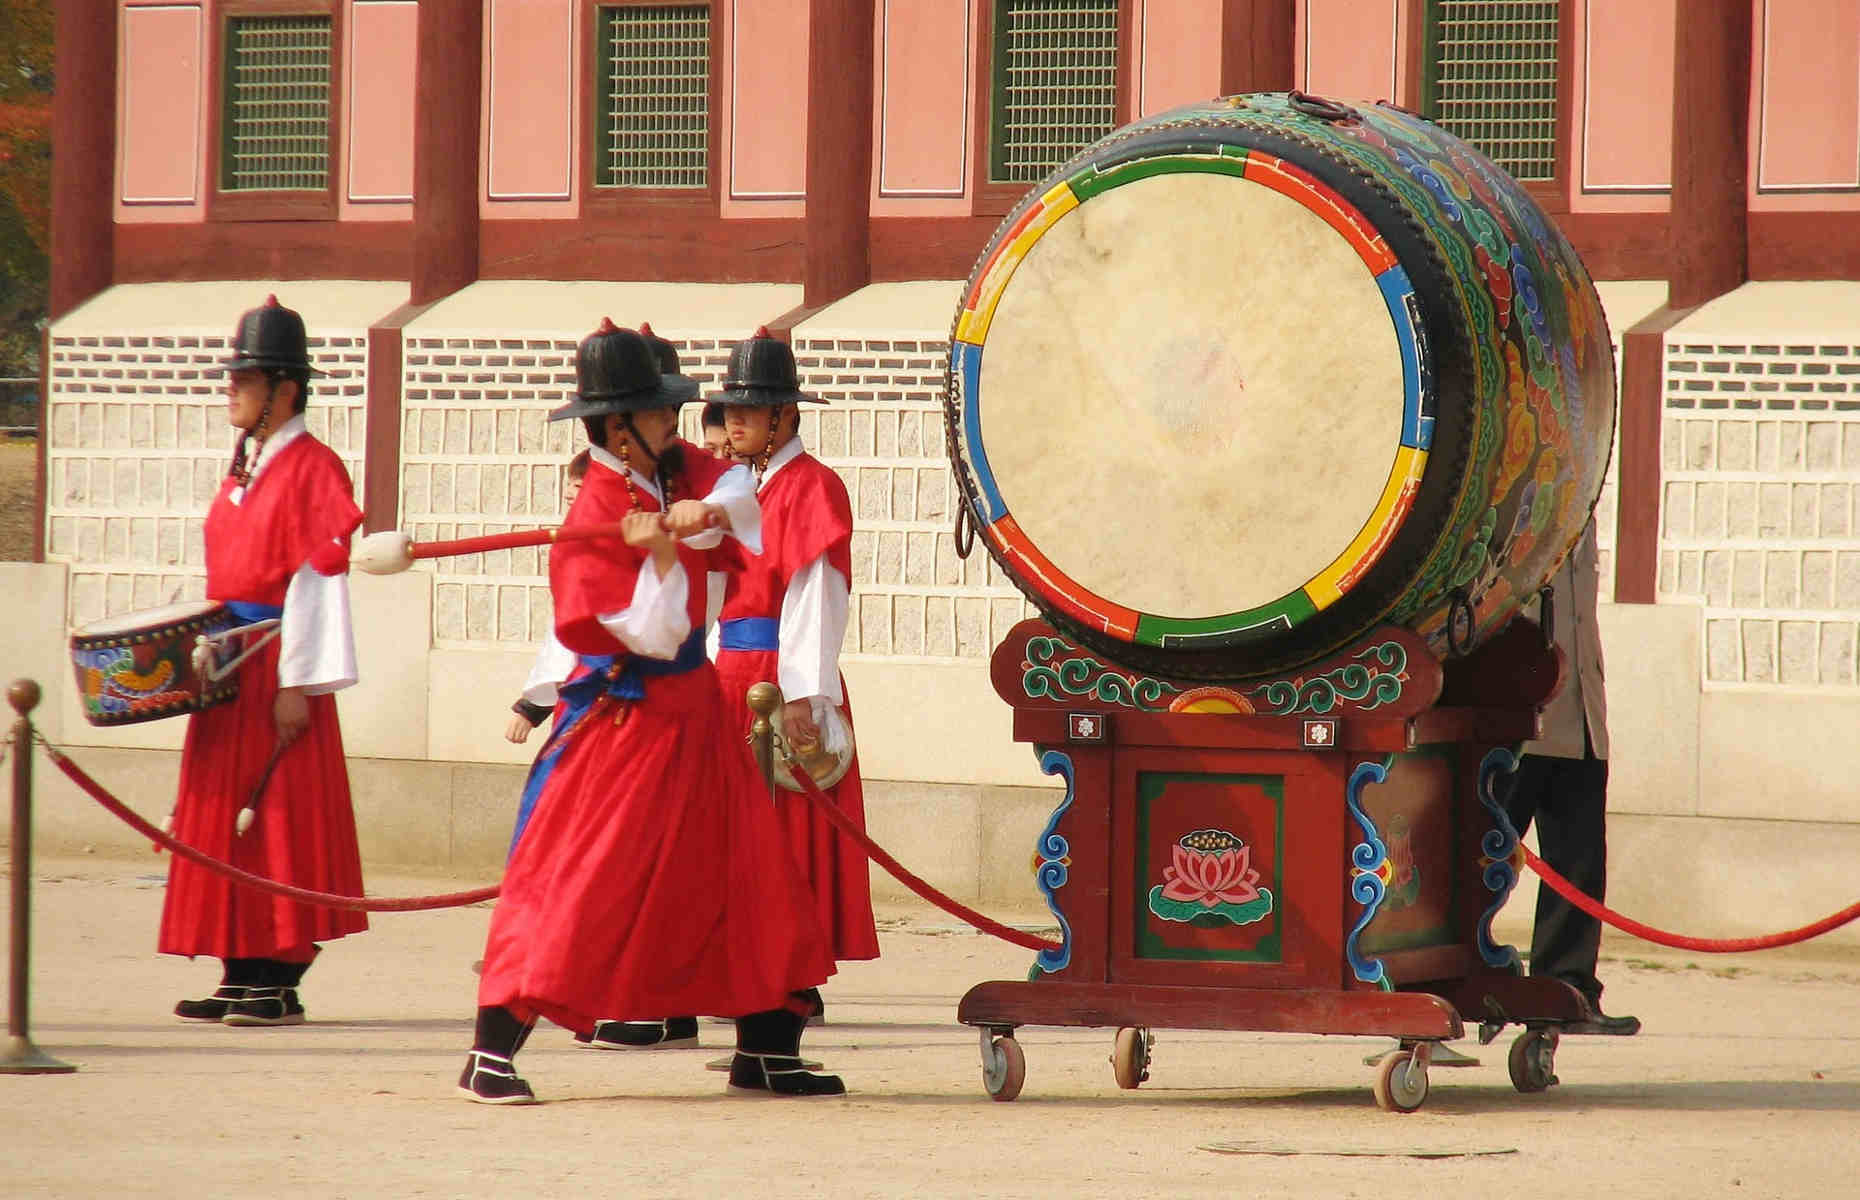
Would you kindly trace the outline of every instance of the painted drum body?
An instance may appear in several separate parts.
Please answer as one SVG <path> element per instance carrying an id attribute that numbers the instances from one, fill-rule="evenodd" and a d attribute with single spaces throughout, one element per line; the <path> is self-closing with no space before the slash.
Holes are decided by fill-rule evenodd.
<path id="1" fill-rule="evenodd" d="M 1310 664 L 1384 623 L 1417 631 L 1438 654 L 1470 647 L 1505 624 L 1552 574 L 1579 536 L 1600 491 L 1613 437 L 1615 384 L 1609 335 L 1595 287 L 1572 247 L 1518 184 L 1470 146 L 1424 120 L 1384 105 L 1358 109 L 1293 95 L 1255 95 L 1186 107 L 1128 126 L 1090 147 L 1032 191 L 998 229 L 966 286 L 953 331 L 945 401 L 956 473 L 982 541 L 1006 573 L 1058 628 L 1117 663 L 1186 678 L 1246 679 Z"/>
<path id="2" fill-rule="evenodd" d="M 70 647 L 84 717 L 93 725 L 129 724 L 197 711 L 233 699 L 239 692 L 236 673 L 211 681 L 199 671 L 194 654 L 199 638 L 223 633 L 241 624 L 225 605 L 210 601 L 185 601 L 93 622 L 72 632 Z"/>

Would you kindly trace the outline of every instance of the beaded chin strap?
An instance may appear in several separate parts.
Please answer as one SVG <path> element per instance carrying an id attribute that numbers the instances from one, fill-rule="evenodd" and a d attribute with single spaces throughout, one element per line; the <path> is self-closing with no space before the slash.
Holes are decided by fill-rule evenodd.
<path id="1" fill-rule="evenodd" d="M 640 511 L 639 495 L 632 478 L 632 467 L 630 456 L 633 438 L 639 436 L 629 418 L 626 422 L 628 436 L 621 442 L 618 455 L 624 469 L 622 473 L 633 511 Z M 674 479 L 670 472 L 664 469 L 661 461 L 655 457 L 655 477 L 660 487 L 663 500 L 662 511 L 669 511 L 674 497 Z"/>
<path id="2" fill-rule="evenodd" d="M 233 457 L 229 472 L 241 489 L 249 485 L 250 478 L 270 432 L 269 425 L 279 379 L 268 374 L 266 399 L 257 422 L 250 431 L 242 431 L 236 436 Z"/>
<path id="3" fill-rule="evenodd" d="M 769 407 L 769 421 L 766 433 L 765 446 L 759 458 L 751 457 L 758 486 L 765 475 L 775 449 L 776 433 L 785 405 L 779 404 Z"/>

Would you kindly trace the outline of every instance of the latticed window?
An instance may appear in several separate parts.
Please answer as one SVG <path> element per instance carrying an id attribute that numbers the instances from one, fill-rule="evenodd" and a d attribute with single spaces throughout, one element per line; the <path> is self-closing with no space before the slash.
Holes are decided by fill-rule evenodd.
<path id="1" fill-rule="evenodd" d="M 992 54 L 990 181 L 1028 183 L 1036 182 L 1087 145 L 1108 133 L 1115 125 L 1118 54 L 1118 0 L 996 0 Z"/>
<path id="2" fill-rule="evenodd" d="M 597 113 L 595 183 L 602 188 L 705 188 L 708 183 L 710 108 L 710 9 L 705 3 L 601 7 L 596 72 Z"/>
<path id="3" fill-rule="evenodd" d="M 330 156 L 331 19 L 326 15 L 231 18 L 227 28 L 220 188 L 225 191 L 323 191 L 328 188 Z"/>
<path id="4" fill-rule="evenodd" d="M 1425 112 L 1443 127 L 1472 143 L 1518 180 L 1549 180 L 1556 176 L 1560 0 L 1428 0 Z"/>

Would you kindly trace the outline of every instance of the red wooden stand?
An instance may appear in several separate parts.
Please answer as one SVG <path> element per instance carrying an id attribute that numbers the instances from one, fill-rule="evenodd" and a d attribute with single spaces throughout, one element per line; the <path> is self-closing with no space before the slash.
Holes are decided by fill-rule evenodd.
<path id="1" fill-rule="evenodd" d="M 992 680 L 1014 710 L 1015 739 L 1035 744 L 1045 771 L 1065 778 L 1068 792 L 1039 840 L 1035 877 L 1062 929 L 1062 947 L 1039 954 L 1026 982 L 981 982 L 962 998 L 958 1019 L 981 1030 L 986 1090 L 1003 1101 L 1018 1095 L 1025 1064 L 1012 1030 L 1023 1024 L 1118 1027 L 1114 1064 L 1119 1085 L 1133 1088 L 1148 1076 L 1149 1027 L 1382 1035 L 1400 1039 L 1403 1049 L 1383 1061 L 1375 1092 L 1382 1107 L 1410 1111 L 1423 1103 L 1432 1048 L 1477 1021 L 1487 1041 L 1507 1022 L 1527 1025 L 1511 1054 L 1512 1081 L 1523 1091 L 1550 1085 L 1557 1024 L 1589 1017 L 1582 996 L 1562 982 L 1522 976 L 1515 950 L 1492 943 L 1489 924 L 1516 881 L 1515 838 L 1495 814 L 1494 779 L 1515 767 L 1514 747 L 1536 734 L 1540 709 L 1561 685 L 1561 658 L 1532 623 L 1520 620 L 1466 658 L 1442 666 L 1413 633 L 1388 627 L 1293 677 L 1226 687 L 1141 676 L 1100 662 L 1036 620 L 1020 623 L 994 652 Z"/>

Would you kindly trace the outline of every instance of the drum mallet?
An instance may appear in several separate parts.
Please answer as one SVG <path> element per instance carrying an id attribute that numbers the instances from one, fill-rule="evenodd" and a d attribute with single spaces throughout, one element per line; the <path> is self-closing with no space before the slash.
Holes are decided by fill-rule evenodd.
<path id="1" fill-rule="evenodd" d="M 350 557 L 351 567 L 370 574 L 385 575 L 403 572 L 416 560 L 465 555 L 507 549 L 549 545 L 560 542 L 622 536 L 622 524 L 614 522 L 603 524 L 530 530 L 443 541 L 417 542 L 405 531 L 391 530 L 367 535 L 357 542 Z M 710 523 L 714 527 L 718 520 L 713 512 Z M 670 527 L 662 516 L 662 526 Z"/>
<path id="2" fill-rule="evenodd" d="M 257 815 L 257 809 L 279 760 L 286 748 L 286 743 L 279 741 L 275 745 L 251 794 L 246 805 L 239 812 L 236 819 L 236 836 L 242 836 L 249 831 Z"/>

